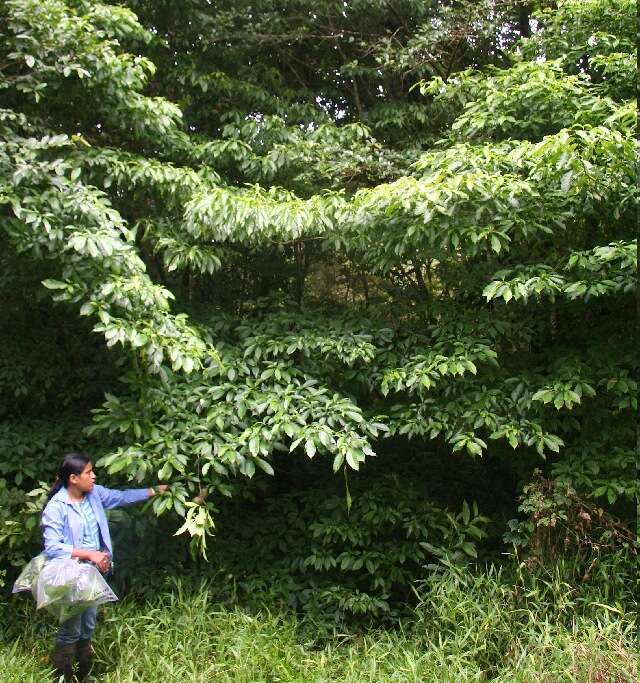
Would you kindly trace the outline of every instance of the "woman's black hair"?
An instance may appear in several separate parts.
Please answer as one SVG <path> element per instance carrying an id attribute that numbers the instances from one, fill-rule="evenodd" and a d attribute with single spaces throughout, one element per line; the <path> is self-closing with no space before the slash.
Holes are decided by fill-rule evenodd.
<path id="1" fill-rule="evenodd" d="M 87 455 L 77 452 L 72 452 L 65 455 L 61 464 L 58 469 L 56 479 L 48 494 L 47 504 L 51 499 L 63 486 L 67 487 L 71 474 L 80 475 L 84 469 L 92 460 Z"/>

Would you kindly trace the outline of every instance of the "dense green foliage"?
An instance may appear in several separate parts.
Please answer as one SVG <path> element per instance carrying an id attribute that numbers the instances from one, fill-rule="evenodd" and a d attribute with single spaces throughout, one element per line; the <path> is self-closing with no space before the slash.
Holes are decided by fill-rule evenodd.
<path id="1" fill-rule="evenodd" d="M 411 585 L 437 564 L 484 559 L 516 544 L 542 563 L 565 552 L 577 556 L 572 577 L 586 576 L 613 551 L 637 552 L 630 525 L 638 495 L 635 425 L 638 363 L 636 349 L 637 205 L 634 11 L 630 0 L 363 2 L 124 2 L 116 6 L 73 0 L 7 0 L 0 8 L 0 343 L 0 545 L 6 568 L 18 566 L 39 544 L 36 519 L 61 453 L 83 447 L 95 456 L 104 483 L 169 482 L 170 490 L 151 504 L 159 520 L 128 512 L 113 518 L 124 548 L 148 541 L 124 566 L 123 584 L 133 587 L 137 564 L 201 572 L 207 547 L 213 566 L 232 571 L 248 590 L 275 575 L 274 596 L 340 626 L 360 617 L 397 617 L 412 598 Z M 190 561 L 182 538 L 166 540 L 176 531 L 192 541 Z"/>
<path id="2" fill-rule="evenodd" d="M 191 681 L 261 681 L 312 682 L 345 681 L 360 683 L 438 681 L 454 683 L 492 681 L 508 683 L 593 683 L 600 680 L 630 683 L 638 678 L 637 658 L 634 653 L 636 621 L 622 606 L 630 596 L 624 589 L 624 566 L 611 562 L 606 571 L 620 574 L 621 586 L 617 608 L 601 604 L 603 583 L 570 586 L 553 573 L 530 577 L 523 571 L 511 576 L 495 571 L 481 575 L 453 568 L 416 587 L 420 600 L 413 618 L 399 629 L 333 637 L 314 624 L 306 624 L 280 612 L 256 611 L 220 600 L 221 576 L 193 590 L 179 580 L 167 585 L 163 596 L 156 596 L 142 605 L 128 602 L 106 609 L 96 640 L 99 678 L 106 683 L 129 683 L 152 680 Z M 33 613 L 32 605 L 26 602 L 0 613 L 0 663 L 6 683 L 40 683 L 46 676 L 42 630 L 47 626 Z"/>

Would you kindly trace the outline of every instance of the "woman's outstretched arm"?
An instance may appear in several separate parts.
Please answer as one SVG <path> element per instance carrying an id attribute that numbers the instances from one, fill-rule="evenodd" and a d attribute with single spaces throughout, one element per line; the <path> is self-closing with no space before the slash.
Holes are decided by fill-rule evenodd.
<path id="1" fill-rule="evenodd" d="M 107 509 L 129 505 L 146 500 L 151 497 L 167 489 L 167 485 L 158 485 L 152 488 L 142 488 L 119 490 L 107 488 L 96 484 L 94 488 L 95 494 L 99 496 L 104 508 Z"/>

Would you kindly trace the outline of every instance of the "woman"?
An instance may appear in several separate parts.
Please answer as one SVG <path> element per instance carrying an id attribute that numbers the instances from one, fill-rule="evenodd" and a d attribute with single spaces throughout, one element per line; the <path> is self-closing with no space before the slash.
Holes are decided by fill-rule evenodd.
<path id="1" fill-rule="evenodd" d="M 113 551 L 105 510 L 142 501 L 167 489 L 166 484 L 153 488 L 131 489 L 122 491 L 109 489 L 95 484 L 96 477 L 90 458 L 80 453 L 66 454 L 58 471 L 57 479 L 49 494 L 41 519 L 44 542 L 44 552 L 47 558 L 75 558 L 95 564 L 101 572 L 107 572 L 111 566 Z M 65 681 L 72 681 L 74 658 L 78 661 L 77 679 L 82 682 L 87 681 L 92 667 L 92 655 L 91 640 L 96 620 L 96 607 L 92 607 L 60 624 L 57 635 L 54 658 L 57 680 L 62 676 Z"/>

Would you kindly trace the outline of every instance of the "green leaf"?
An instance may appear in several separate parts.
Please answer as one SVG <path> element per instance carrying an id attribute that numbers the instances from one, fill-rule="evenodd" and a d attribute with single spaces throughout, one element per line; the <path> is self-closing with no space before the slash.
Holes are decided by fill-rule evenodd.
<path id="1" fill-rule="evenodd" d="M 307 439 L 305 442 L 305 451 L 307 455 L 309 458 L 313 458 L 316 453 L 316 446 L 313 440 L 314 439 Z"/>
<path id="2" fill-rule="evenodd" d="M 249 444 L 249 449 L 250 453 L 254 456 L 258 455 L 260 451 L 260 437 L 255 436 L 250 439 Z"/>
<path id="3" fill-rule="evenodd" d="M 51 279 L 46 279 L 41 282 L 47 289 L 56 290 L 64 290 L 68 288 L 67 283 Z"/>
<path id="4" fill-rule="evenodd" d="M 466 542 L 461 545 L 461 549 L 462 549 L 464 553 L 473 558 L 477 558 L 477 551 L 475 545 L 471 542 Z"/>
<path id="5" fill-rule="evenodd" d="M 270 463 L 263 459 L 256 456 L 255 462 L 263 471 L 269 475 L 274 476 L 274 470 Z"/>

